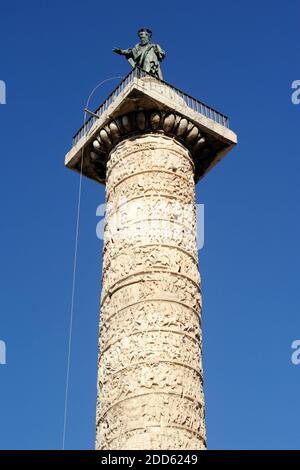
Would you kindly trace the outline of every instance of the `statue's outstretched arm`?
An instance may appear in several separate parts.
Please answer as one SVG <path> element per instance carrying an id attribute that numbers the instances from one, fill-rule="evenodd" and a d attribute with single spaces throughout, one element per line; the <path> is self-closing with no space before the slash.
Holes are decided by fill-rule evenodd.
<path id="1" fill-rule="evenodd" d="M 125 58 L 130 58 L 132 55 L 132 49 L 128 49 L 114 48 L 113 51 L 114 52 L 120 55 L 123 55 L 127 57 Z"/>

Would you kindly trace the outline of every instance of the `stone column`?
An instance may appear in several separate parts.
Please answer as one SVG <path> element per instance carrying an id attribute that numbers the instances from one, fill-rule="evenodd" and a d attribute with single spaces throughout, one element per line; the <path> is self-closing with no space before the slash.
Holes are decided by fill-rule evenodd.
<path id="1" fill-rule="evenodd" d="M 205 449 L 206 445 L 201 357 L 201 296 L 196 239 L 196 225 L 194 163 L 188 147 L 161 131 L 156 133 L 137 133 L 113 146 L 108 158 L 106 173 L 106 188 L 107 208 L 105 226 L 99 350 L 99 368 L 96 449 Z M 112 124 L 98 139 L 100 143 L 108 139 L 113 142 Z M 146 117 L 142 112 L 130 118 L 136 125 Z M 166 129 L 175 119 L 175 115 L 165 116 L 164 125 Z M 131 122 L 125 115 L 119 122 L 119 126 Z M 155 112 L 149 117 L 155 123 Z"/>
<path id="2" fill-rule="evenodd" d="M 107 203 L 104 244 L 99 349 L 96 449 L 177 449 L 206 449 L 201 354 L 201 300 L 200 279 L 197 263 L 195 200 L 195 184 L 209 172 L 237 143 L 237 136 L 228 127 L 228 117 L 175 88 L 146 74 L 133 70 L 118 86 L 74 138 L 73 145 L 65 159 L 66 166 L 101 184 L 106 185 Z"/>

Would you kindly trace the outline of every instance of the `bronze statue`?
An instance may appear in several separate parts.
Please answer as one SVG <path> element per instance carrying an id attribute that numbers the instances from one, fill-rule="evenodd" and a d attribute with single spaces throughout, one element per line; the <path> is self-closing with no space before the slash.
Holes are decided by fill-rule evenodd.
<path id="1" fill-rule="evenodd" d="M 146 28 L 142 28 L 137 33 L 140 39 L 140 43 L 138 43 L 135 47 L 127 49 L 114 48 L 113 52 L 125 56 L 132 67 L 138 67 L 142 69 L 156 77 L 162 80 L 163 79 L 161 70 L 160 63 L 165 57 L 165 51 L 159 46 L 161 45 L 151 43 L 150 41 L 152 34 L 150 30 Z"/>

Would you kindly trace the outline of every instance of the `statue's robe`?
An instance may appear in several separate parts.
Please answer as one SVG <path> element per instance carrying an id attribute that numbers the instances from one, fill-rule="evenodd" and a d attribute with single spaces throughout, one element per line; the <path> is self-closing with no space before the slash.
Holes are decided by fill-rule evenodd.
<path id="1" fill-rule="evenodd" d="M 143 45 L 139 43 L 133 48 L 123 51 L 125 54 L 128 61 L 133 67 L 139 67 L 147 72 L 152 74 L 158 78 L 162 80 L 163 79 L 161 70 L 160 63 L 163 59 L 165 57 L 165 53 L 159 45 L 150 43 Z"/>

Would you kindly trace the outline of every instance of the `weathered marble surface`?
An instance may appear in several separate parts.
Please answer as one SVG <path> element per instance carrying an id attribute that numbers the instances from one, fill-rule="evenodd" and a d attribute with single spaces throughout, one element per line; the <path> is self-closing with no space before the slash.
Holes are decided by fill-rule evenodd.
<path id="1" fill-rule="evenodd" d="M 106 171 L 107 208 L 104 239 L 103 269 L 99 347 L 99 366 L 97 412 L 97 449 L 206 449 L 203 386 L 201 356 L 201 292 L 197 258 L 195 200 L 194 165 L 188 149 L 180 142 L 161 133 L 131 137 L 118 143 L 111 150 Z"/>

